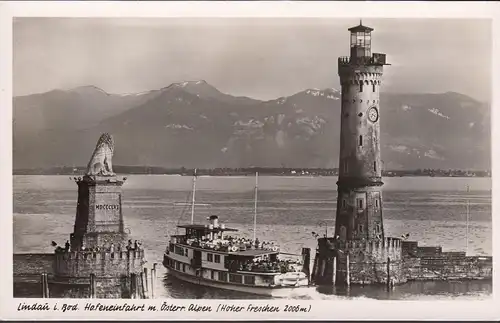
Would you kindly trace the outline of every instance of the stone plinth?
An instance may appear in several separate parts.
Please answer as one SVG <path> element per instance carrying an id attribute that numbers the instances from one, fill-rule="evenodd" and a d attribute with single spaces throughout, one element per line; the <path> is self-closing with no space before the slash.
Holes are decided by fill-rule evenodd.
<path id="1" fill-rule="evenodd" d="M 125 181 L 119 179 L 115 176 L 85 176 L 76 180 L 78 187 L 78 202 L 75 222 L 74 231 L 71 237 L 71 250 L 78 250 L 83 247 L 90 248 L 114 245 L 125 243 L 127 239 L 127 235 L 124 231 L 124 225 L 122 209 L 122 196 L 121 187 Z"/>

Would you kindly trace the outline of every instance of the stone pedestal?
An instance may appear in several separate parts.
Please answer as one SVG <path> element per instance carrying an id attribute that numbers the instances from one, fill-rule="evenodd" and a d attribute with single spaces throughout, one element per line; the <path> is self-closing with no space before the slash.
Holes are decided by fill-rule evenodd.
<path id="1" fill-rule="evenodd" d="M 124 245 L 128 237 L 124 230 L 124 225 L 122 209 L 122 196 L 121 187 L 125 181 L 119 179 L 115 176 L 89 176 L 87 175 L 82 178 L 78 178 L 76 182 L 78 186 L 78 202 L 74 230 L 71 236 L 71 249 L 76 250 L 100 247 L 98 248 Z"/>

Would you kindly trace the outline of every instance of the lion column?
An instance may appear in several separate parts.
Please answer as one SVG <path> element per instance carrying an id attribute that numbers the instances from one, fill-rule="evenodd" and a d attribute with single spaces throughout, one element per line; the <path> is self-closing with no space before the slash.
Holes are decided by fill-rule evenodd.
<path id="1" fill-rule="evenodd" d="M 71 239 L 71 243 L 72 249 L 78 250 L 83 248 L 107 248 L 122 245 L 127 239 L 127 235 L 124 230 L 124 224 L 122 208 L 122 187 L 124 180 L 119 180 L 113 172 L 111 162 L 114 149 L 114 143 L 113 139 L 109 134 L 105 133 L 100 138 L 89 163 L 86 175 L 82 178 L 75 179 L 78 186 L 78 201 L 74 229 Z"/>

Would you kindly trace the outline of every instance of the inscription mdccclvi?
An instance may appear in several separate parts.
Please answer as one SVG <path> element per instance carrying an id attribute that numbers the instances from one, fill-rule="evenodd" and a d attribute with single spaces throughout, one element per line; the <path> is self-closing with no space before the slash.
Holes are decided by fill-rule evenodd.
<path id="1" fill-rule="evenodd" d="M 96 206 L 96 210 L 119 210 L 120 208 L 120 206 L 119 205 L 101 204 L 97 204 Z"/>

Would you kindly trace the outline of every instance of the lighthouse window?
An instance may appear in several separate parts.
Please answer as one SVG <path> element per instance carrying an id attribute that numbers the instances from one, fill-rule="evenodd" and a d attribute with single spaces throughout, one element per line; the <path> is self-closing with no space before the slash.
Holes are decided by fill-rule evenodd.
<path id="1" fill-rule="evenodd" d="M 363 233 L 363 226 L 361 223 L 358 228 L 359 232 L 362 233 Z"/>
<path id="2" fill-rule="evenodd" d="M 359 209 L 363 209 L 363 200 L 362 199 L 358 199 L 357 201 L 358 203 L 358 207 Z"/>
<path id="3" fill-rule="evenodd" d="M 359 90 L 361 92 L 363 92 L 363 83 L 360 83 Z"/>
<path id="4" fill-rule="evenodd" d="M 373 166 L 374 171 L 376 172 L 377 170 L 376 165 L 376 161 L 374 161 Z"/>
<path id="5" fill-rule="evenodd" d="M 363 144 L 363 137 L 361 134 L 359 137 L 359 146 L 362 146 Z"/>
<path id="6" fill-rule="evenodd" d="M 375 92 L 376 86 L 374 82 L 372 85 L 373 92 Z"/>
<path id="7" fill-rule="evenodd" d="M 346 201 L 344 198 L 342 201 L 342 208 L 345 209 L 346 207 Z"/>

